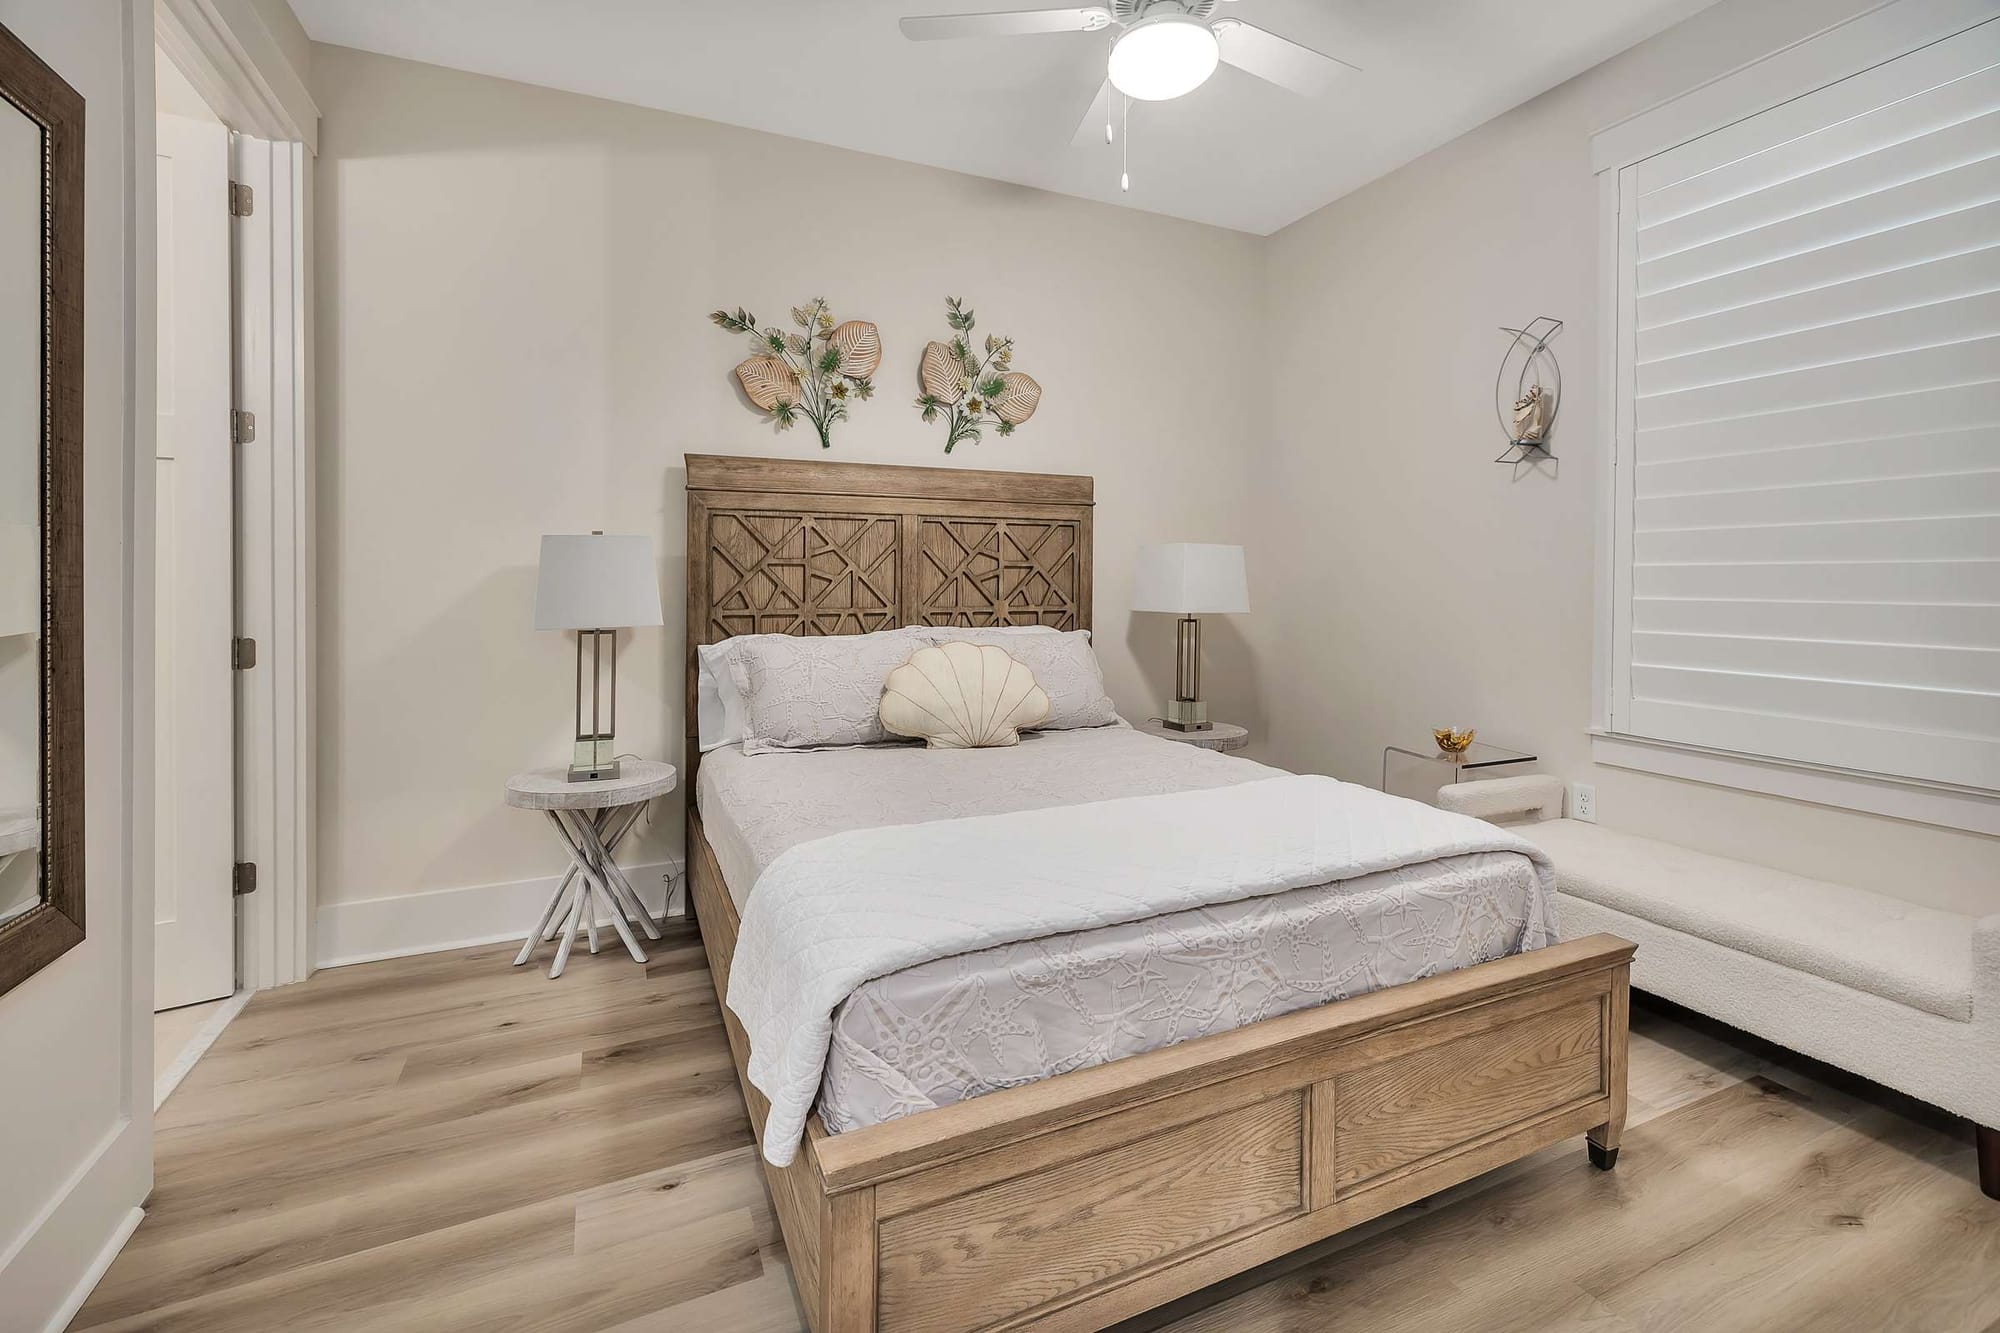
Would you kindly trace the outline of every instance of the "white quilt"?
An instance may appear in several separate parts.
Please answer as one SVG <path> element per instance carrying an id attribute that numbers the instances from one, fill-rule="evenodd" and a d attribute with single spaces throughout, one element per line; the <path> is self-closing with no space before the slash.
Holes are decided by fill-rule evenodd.
<path id="1" fill-rule="evenodd" d="M 1323 777 L 1289 775 L 1218 789 L 1126 798 L 1082 805 L 845 832 L 795 846 L 781 855 L 760 878 L 742 918 L 726 1001 L 750 1036 L 749 1078 L 772 1104 L 762 1140 L 766 1158 L 779 1166 L 792 1161 L 823 1076 L 835 1010 L 863 983 L 908 967 L 970 951 L 1332 882 L 1446 857 L 1481 852 L 1517 852 L 1532 861 L 1551 901 L 1553 882 L 1547 856 L 1524 839 L 1485 822 Z"/>

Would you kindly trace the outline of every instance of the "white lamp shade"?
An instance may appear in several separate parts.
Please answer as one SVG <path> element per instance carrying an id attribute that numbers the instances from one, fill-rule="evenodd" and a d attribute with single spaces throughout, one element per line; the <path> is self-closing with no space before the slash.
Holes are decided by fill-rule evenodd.
<path id="1" fill-rule="evenodd" d="M 1143 547 L 1139 554 L 1134 585 L 1133 610 L 1184 614 L 1249 612 L 1249 604 L 1243 547 L 1237 545 L 1170 543 Z"/>
<path id="2" fill-rule="evenodd" d="M 651 539 L 643 535 L 586 534 L 542 536 L 534 625 L 537 630 L 606 629 L 662 625 L 662 605 Z"/>

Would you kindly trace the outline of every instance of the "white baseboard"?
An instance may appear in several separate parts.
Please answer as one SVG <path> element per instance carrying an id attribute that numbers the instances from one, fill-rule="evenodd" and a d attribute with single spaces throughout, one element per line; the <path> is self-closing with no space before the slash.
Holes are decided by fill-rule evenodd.
<path id="1" fill-rule="evenodd" d="M 316 914 L 316 967 L 331 967 L 523 939 L 537 920 L 560 879 L 559 875 L 323 905 Z M 657 917 L 665 908 L 669 880 L 679 877 L 681 866 L 678 860 L 623 866 L 624 873 L 648 910 Z M 609 917 L 601 917 L 599 925 L 609 925 Z"/>
<path id="2" fill-rule="evenodd" d="M 136 1206 L 126 1213 L 82 1277 L 45 1328 L 45 1333 L 64 1333 L 97 1285 L 145 1217 L 145 1208 Z"/>
<path id="3" fill-rule="evenodd" d="M 0 1257 L 0 1329 L 62 1333 L 139 1223 L 151 1176 L 151 1125 L 123 1117 L 105 1136 Z"/>

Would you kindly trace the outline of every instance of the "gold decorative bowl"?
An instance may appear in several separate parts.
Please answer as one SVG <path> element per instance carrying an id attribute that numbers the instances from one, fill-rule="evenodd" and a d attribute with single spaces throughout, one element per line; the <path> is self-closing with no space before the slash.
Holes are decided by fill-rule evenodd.
<path id="1" fill-rule="evenodd" d="M 1443 753 L 1450 755 L 1461 755 L 1473 741 L 1475 736 L 1475 729 L 1471 728 L 1459 730 L 1448 727 L 1434 729 L 1433 733 L 1436 744 Z"/>

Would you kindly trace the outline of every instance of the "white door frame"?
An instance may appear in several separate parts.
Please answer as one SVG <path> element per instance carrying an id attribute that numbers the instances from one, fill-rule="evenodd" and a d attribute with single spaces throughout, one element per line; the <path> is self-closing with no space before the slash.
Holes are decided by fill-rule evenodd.
<path id="1" fill-rule="evenodd" d="M 317 154 L 317 110 L 249 0 L 155 0 L 155 40 L 226 125 L 235 132 L 271 140 L 303 143 L 309 156 Z"/>
<path id="2" fill-rule="evenodd" d="M 237 407 L 255 415 L 255 441 L 238 448 L 238 634 L 257 640 L 257 665 L 243 674 L 238 711 L 239 856 L 257 865 L 257 889 L 239 900 L 239 981 L 248 990 L 302 981 L 312 973 L 315 893 L 313 828 L 315 725 L 312 661 L 314 610 L 312 375 L 309 352 L 310 160 L 318 123 L 303 86 L 283 86 L 289 70 L 256 15 L 234 0 L 155 0 L 156 40 L 233 132 L 232 177 L 254 191 L 253 213 L 236 221 L 239 307 L 236 320 Z"/>

